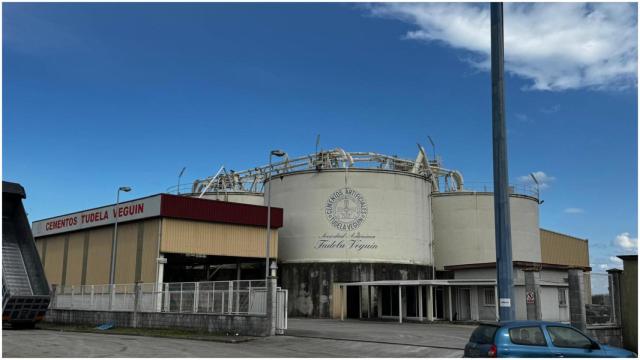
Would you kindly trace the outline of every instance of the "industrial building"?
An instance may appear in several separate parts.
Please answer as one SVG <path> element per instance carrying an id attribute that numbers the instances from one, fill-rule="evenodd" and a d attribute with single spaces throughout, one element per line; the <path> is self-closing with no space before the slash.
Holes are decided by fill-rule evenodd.
<path id="1" fill-rule="evenodd" d="M 125 203 L 129 214 L 118 231 L 116 283 L 136 282 L 200 281 L 237 278 L 264 279 L 264 240 L 266 236 L 266 205 L 272 205 L 272 253 L 278 264 L 279 285 L 289 291 L 288 310 L 290 316 L 349 318 L 379 318 L 463 321 L 496 320 L 494 210 L 491 186 L 466 185 L 460 172 L 444 168 L 439 159 L 430 160 L 420 146 L 415 160 L 368 152 L 323 151 L 297 158 L 284 158 L 268 165 L 237 172 L 222 169 L 212 176 L 195 182 L 180 196 L 162 194 Z M 516 317 L 526 319 L 525 304 L 532 299 L 540 304 L 540 317 L 546 320 L 569 321 L 567 269 L 581 269 L 588 280 L 589 264 L 588 241 L 539 228 L 539 194 L 536 188 L 521 185 L 510 187 L 511 218 Z M 112 230 L 111 219 L 97 220 L 85 226 L 67 218 L 87 219 L 100 217 L 101 209 L 34 222 L 34 234 L 50 283 L 104 284 L 108 277 Z M 536 290 L 525 291 L 525 273 L 533 273 Z M 146 214 L 136 213 L 136 201 L 150 201 L 145 207 Z M 591 291 L 586 288 L 583 296 L 588 303 Z"/>
<path id="2" fill-rule="evenodd" d="M 115 284 L 179 282 L 207 280 L 211 278 L 233 280 L 242 276 L 258 278 L 265 273 L 265 263 L 266 207 L 260 206 L 216 201 L 164 194 L 152 196 L 97 208 L 33 222 L 33 234 L 49 283 L 61 286 L 97 285 L 108 284 L 111 267 L 111 258 L 116 208 L 119 222 L 115 260 Z M 271 253 L 275 259 L 278 253 L 278 230 L 282 225 L 282 209 L 272 208 L 271 230 L 272 234 Z"/>

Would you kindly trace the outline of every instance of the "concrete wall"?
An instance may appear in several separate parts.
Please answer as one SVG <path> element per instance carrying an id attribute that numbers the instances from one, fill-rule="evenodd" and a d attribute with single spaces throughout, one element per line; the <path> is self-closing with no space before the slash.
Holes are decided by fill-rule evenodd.
<path id="1" fill-rule="evenodd" d="M 434 237 L 434 256 L 437 269 L 442 269 L 447 266 L 495 262 L 495 232 L 493 194 L 489 193 L 459 192 L 461 193 L 445 193 L 432 195 Z M 510 195 L 510 206 L 512 238 L 513 261 L 541 262 L 538 205 L 536 200 L 529 197 L 517 195 Z"/>
<path id="2" fill-rule="evenodd" d="M 302 263 L 319 262 L 339 263 L 343 262 L 364 263 L 380 262 L 425 265 L 431 264 L 430 246 L 431 230 L 429 197 L 431 185 L 424 177 L 400 172 L 359 169 L 334 169 L 318 171 L 303 171 L 275 177 L 266 186 L 272 186 L 272 205 L 284 208 L 284 225 L 280 231 L 280 261 L 286 263 L 298 262 Z M 345 176 L 346 187 L 355 191 L 345 196 L 339 194 L 345 191 Z M 345 212 L 345 204 L 349 210 Z"/>
<path id="3" fill-rule="evenodd" d="M 637 261 L 637 257 L 623 257 L 624 261 L 624 270 L 621 276 L 621 312 L 624 342 L 624 347 L 637 353 L 638 335 L 638 292 Z"/>
<path id="4" fill-rule="evenodd" d="M 44 321 L 52 323 L 71 325 L 84 325 L 95 326 L 109 322 L 113 322 L 116 327 L 132 327 L 166 329 L 181 329 L 212 332 L 237 332 L 241 335 L 258 336 L 267 336 L 271 325 L 266 316 L 254 315 L 222 315 L 200 314 L 161 313 L 141 312 L 137 313 L 121 311 L 97 311 L 75 310 L 53 310 L 49 309 Z"/>
<path id="5" fill-rule="evenodd" d="M 618 326 L 588 326 L 585 333 L 593 338 L 601 344 L 619 347 L 623 347 L 623 341 L 622 328 Z"/>

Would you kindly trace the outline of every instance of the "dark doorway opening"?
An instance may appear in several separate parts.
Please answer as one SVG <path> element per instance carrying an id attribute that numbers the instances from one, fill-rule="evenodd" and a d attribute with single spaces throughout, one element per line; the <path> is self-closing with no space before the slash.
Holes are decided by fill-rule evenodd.
<path id="1" fill-rule="evenodd" d="M 382 316 L 398 316 L 398 286 L 381 286 L 382 300 Z"/>
<path id="2" fill-rule="evenodd" d="M 347 286 L 347 318 L 360 318 L 360 286 Z"/>
<path id="3" fill-rule="evenodd" d="M 417 286 L 405 286 L 406 291 L 405 295 L 406 297 L 406 317 L 418 317 L 418 290 Z"/>
<path id="4" fill-rule="evenodd" d="M 444 319 L 444 288 L 440 287 L 436 287 L 434 290 L 434 301 L 433 305 L 434 309 L 434 317 L 437 319 Z"/>

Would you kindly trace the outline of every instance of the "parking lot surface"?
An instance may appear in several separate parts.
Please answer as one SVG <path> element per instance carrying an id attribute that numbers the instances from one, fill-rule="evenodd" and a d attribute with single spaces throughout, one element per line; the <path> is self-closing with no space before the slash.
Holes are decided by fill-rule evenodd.
<path id="1" fill-rule="evenodd" d="M 234 344 L 206 341 L 135 336 L 53 331 L 49 330 L 3 330 L 2 357 L 461 357 L 463 347 L 474 327 L 451 325 L 404 324 L 378 322 L 290 319 L 287 335 L 265 338 L 258 338 L 252 341 Z"/>

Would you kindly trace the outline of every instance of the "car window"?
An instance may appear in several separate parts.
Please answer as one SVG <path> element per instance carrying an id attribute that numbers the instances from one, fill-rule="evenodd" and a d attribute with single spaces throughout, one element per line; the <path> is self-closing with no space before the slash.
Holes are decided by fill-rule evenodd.
<path id="1" fill-rule="evenodd" d="M 539 327 L 535 326 L 533 327 L 527 327 L 511 328 L 509 331 L 509 335 L 512 343 L 522 345 L 546 346 L 546 342 L 542 331 Z"/>
<path id="2" fill-rule="evenodd" d="M 553 345 L 559 347 L 582 348 L 590 348 L 592 343 L 591 344 L 591 340 L 582 334 L 575 330 L 567 327 L 547 326 L 547 329 L 551 338 Z"/>
<path id="3" fill-rule="evenodd" d="M 498 328 L 499 327 L 488 325 L 479 325 L 474 331 L 471 336 L 470 341 L 480 344 L 492 344 L 493 342 L 494 336 Z"/>

